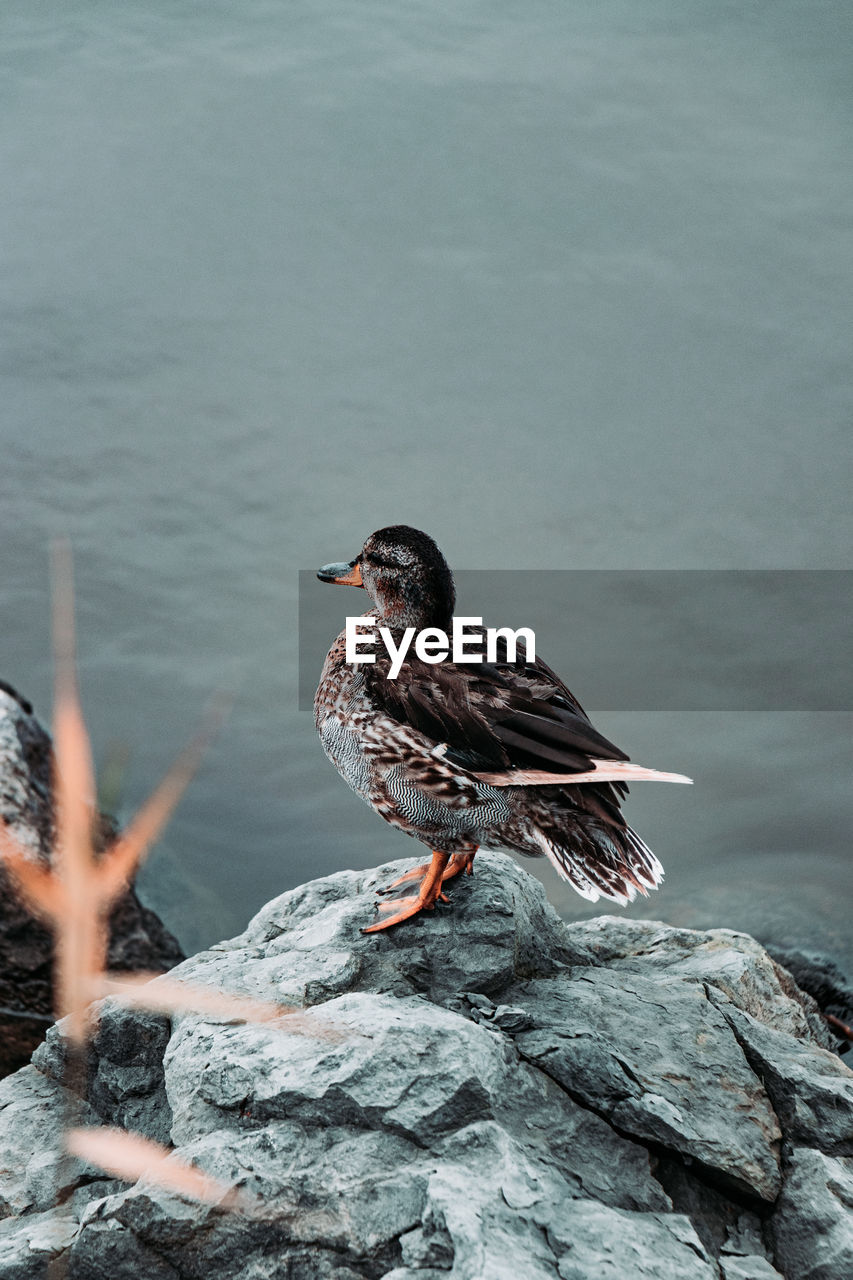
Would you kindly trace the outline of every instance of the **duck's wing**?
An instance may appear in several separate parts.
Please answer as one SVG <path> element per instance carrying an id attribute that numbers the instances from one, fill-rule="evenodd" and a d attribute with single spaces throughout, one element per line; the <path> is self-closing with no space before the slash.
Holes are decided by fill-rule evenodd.
<path id="1" fill-rule="evenodd" d="M 404 662 L 395 680 L 390 677 L 390 662 L 377 655 L 377 662 L 364 666 L 365 690 L 377 710 L 424 736 L 432 745 L 434 754 L 473 773 L 497 775 L 539 771 L 572 781 L 574 775 L 592 771 L 596 761 L 626 762 L 629 757 L 594 728 L 578 702 L 554 673 L 541 661 L 494 662 L 456 664 L 448 660 L 432 665 L 415 658 Z"/>

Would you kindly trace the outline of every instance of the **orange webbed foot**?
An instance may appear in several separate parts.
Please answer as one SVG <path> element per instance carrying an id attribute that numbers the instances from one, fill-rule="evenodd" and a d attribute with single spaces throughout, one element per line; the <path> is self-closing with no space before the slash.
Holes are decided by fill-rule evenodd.
<path id="1" fill-rule="evenodd" d="M 464 872 L 468 876 L 473 876 L 473 867 L 476 850 L 473 853 L 453 854 L 450 865 L 445 872 L 443 876 L 445 880 Z"/>
<path id="2" fill-rule="evenodd" d="M 378 895 L 383 896 L 387 895 L 397 888 L 403 885 L 423 880 L 429 872 L 431 864 L 424 864 L 417 866 L 396 879 L 390 884 L 381 888 L 376 891 Z"/>
<path id="3" fill-rule="evenodd" d="M 425 880 L 432 868 L 432 863 L 428 864 L 424 863 L 419 865 L 400 876 L 390 884 L 376 891 L 378 896 L 386 896 L 401 886 Z M 475 853 L 452 854 L 448 864 L 443 871 L 441 877 L 442 882 L 451 879 L 463 872 L 468 875 L 473 875 L 473 864 Z"/>
<path id="4" fill-rule="evenodd" d="M 419 866 L 401 876 L 385 889 L 377 891 L 383 895 L 404 884 L 420 881 L 420 887 L 417 895 L 406 896 L 377 904 L 380 913 L 395 913 L 388 918 L 362 929 L 363 934 L 381 932 L 412 917 L 424 910 L 432 910 L 437 901 L 446 902 L 450 901 L 442 889 L 443 882 L 463 872 L 469 875 L 473 874 L 474 853 L 456 854 L 452 856 L 434 850 L 431 863 Z"/>
<path id="5" fill-rule="evenodd" d="M 392 902 L 377 904 L 379 912 L 396 912 L 389 918 L 378 922 L 370 926 L 362 928 L 361 932 L 367 934 L 385 930 L 418 914 L 425 909 L 432 909 L 434 903 L 427 904 L 421 900 L 420 896 L 405 896 Z"/>
<path id="6" fill-rule="evenodd" d="M 362 929 L 365 934 L 382 931 L 406 920 L 426 909 L 432 909 L 437 901 L 449 901 L 442 891 L 443 874 L 451 856 L 447 854 L 434 850 L 431 863 L 424 876 L 417 896 L 404 897 L 390 902 L 377 904 L 380 911 L 396 911 L 392 917 Z"/>

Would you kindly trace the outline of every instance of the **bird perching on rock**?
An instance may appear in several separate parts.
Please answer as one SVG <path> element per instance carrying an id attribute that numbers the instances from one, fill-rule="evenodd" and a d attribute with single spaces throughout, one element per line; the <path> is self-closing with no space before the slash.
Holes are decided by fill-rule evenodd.
<path id="1" fill-rule="evenodd" d="M 364 588 L 374 604 L 360 628 L 363 652 L 368 652 L 373 628 L 372 660 L 347 661 L 346 631 L 337 638 L 326 657 L 315 699 L 315 720 L 324 750 L 349 785 L 388 822 L 430 847 L 432 858 L 389 885 L 383 895 L 410 886 L 412 891 L 378 904 L 384 918 L 362 930 L 367 934 L 387 929 L 446 899 L 443 884 L 461 873 L 471 874 L 478 847 L 504 847 L 530 856 L 547 856 L 561 877 L 586 899 L 608 898 L 624 905 L 659 885 L 664 875 L 660 862 L 626 822 L 620 810 L 629 781 L 652 780 L 689 783 L 689 778 L 632 765 L 625 754 L 598 733 L 569 689 L 541 659 L 513 654 L 502 637 L 487 651 L 483 629 L 467 627 L 469 655 L 480 643 L 482 660 L 424 659 L 406 645 L 410 628 L 451 630 L 455 597 L 452 573 L 431 537 L 403 524 L 373 532 L 354 561 L 326 566 L 316 574 L 321 581 Z"/>

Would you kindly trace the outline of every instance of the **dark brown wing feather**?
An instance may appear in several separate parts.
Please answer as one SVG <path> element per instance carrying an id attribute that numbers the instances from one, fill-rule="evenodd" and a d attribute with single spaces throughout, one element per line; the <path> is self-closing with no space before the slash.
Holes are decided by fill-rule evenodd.
<path id="1" fill-rule="evenodd" d="M 389 678 L 390 661 L 379 646 L 375 663 L 364 666 L 366 690 L 374 705 L 399 722 L 411 726 L 437 744 L 447 744 L 446 758 L 473 772 L 521 769 L 547 769 L 568 775 L 588 770 L 595 759 L 628 760 L 627 755 L 596 731 L 570 691 L 541 660 L 471 664 L 455 664 L 449 660 L 430 665 L 414 657 L 404 663 L 396 679 Z M 603 785 L 604 796 L 611 795 L 611 786 L 624 795 L 624 783 Z"/>

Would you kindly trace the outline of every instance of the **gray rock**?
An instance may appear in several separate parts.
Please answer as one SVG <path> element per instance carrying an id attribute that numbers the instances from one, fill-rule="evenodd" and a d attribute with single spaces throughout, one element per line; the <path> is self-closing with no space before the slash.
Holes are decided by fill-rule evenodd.
<path id="1" fill-rule="evenodd" d="M 814 999 L 799 988 L 791 976 L 751 936 L 720 928 L 705 932 L 675 928 L 653 921 L 600 917 L 575 926 L 570 930 L 574 963 L 604 965 L 617 970 L 630 970 L 648 975 L 655 971 L 706 983 L 725 994 L 737 1007 L 770 1026 L 797 1036 L 813 1039 L 828 1049 L 835 1045 Z"/>
<path id="2" fill-rule="evenodd" d="M 500 1005 L 495 1008 L 492 1020 L 493 1025 L 508 1033 L 515 1034 L 527 1029 L 531 1024 L 530 1015 L 522 1008 L 509 1005 Z"/>
<path id="3" fill-rule="evenodd" d="M 767 1253 L 759 1205 L 746 1208 L 742 1199 L 732 1200 L 721 1187 L 710 1182 L 699 1166 L 664 1152 L 658 1152 L 655 1175 L 671 1199 L 673 1210 L 688 1217 L 708 1253 L 715 1258 L 726 1252 L 739 1255 L 758 1254 L 764 1257 Z"/>
<path id="4" fill-rule="evenodd" d="M 25 1064 L 52 1022 L 52 941 L 49 932 L 31 916 L 18 899 L 0 865 L 0 1077 Z M 30 704 L 0 680 L 0 818 L 36 860 L 48 861 L 54 837 L 51 785 L 52 749 L 50 737 L 33 715 Z M 180 947 L 155 914 L 142 905 L 132 888 L 118 900 L 110 918 L 109 966 L 114 970 L 167 969 L 183 958 Z M 110 819 L 102 818 L 97 837 L 102 846 L 116 834 Z"/>
<path id="5" fill-rule="evenodd" d="M 722 1280 L 784 1280 L 780 1273 L 770 1264 L 764 1256 L 757 1254 L 748 1255 L 722 1255 L 719 1260 L 720 1269 L 722 1274 Z"/>
<path id="6" fill-rule="evenodd" d="M 509 1089 L 521 1099 L 529 1092 L 542 1093 L 532 1073 L 519 1062 L 512 1046 L 480 1026 L 419 999 L 353 993 L 332 1000 L 306 1017 L 305 1023 L 318 1025 L 318 1040 L 307 1034 L 289 1034 L 284 1030 L 213 1025 L 186 1018 L 173 1036 L 165 1060 L 166 1088 L 173 1115 L 172 1137 L 179 1145 L 249 1114 L 256 1123 L 288 1117 L 319 1125 L 351 1125 L 358 1128 L 385 1128 L 421 1145 L 480 1120 L 498 1118 Z M 347 1035 L 342 1044 L 326 1044 L 321 1037 L 330 1023 Z"/>
<path id="7" fill-rule="evenodd" d="M 829 1157 L 815 1150 L 800 1149 L 793 1152 L 788 1162 L 784 1186 L 772 1222 L 777 1261 L 787 1280 L 846 1280 L 853 1275 L 853 1160 Z"/>
<path id="8" fill-rule="evenodd" d="M 513 989 L 513 1001 L 526 1008 L 536 1027 L 515 1037 L 523 1056 L 544 1070 L 581 1103 L 600 1112 L 621 1131 L 693 1159 L 740 1191 L 773 1201 L 780 1188 L 778 1153 L 781 1133 L 765 1091 L 748 1064 L 726 1018 L 707 997 L 704 986 L 664 972 L 647 977 L 625 970 L 576 968 L 569 978 L 534 981 Z"/>
<path id="9" fill-rule="evenodd" d="M 86 1100 L 99 1120 L 142 1134 L 156 1141 L 169 1142 L 171 1115 L 165 1089 L 163 1057 L 171 1032 L 169 1018 L 141 1010 L 127 1010 L 113 1000 L 101 1001 L 94 1039 L 90 1049 Z M 63 1083 L 66 1064 L 66 1043 L 63 1032 L 64 1022 L 52 1026 L 32 1057 L 33 1065 L 49 1079 Z"/>
<path id="10" fill-rule="evenodd" d="M 54 1201 L 57 1192 L 75 1184 L 81 1175 L 81 1164 L 65 1160 L 60 1147 L 61 1124 L 70 1096 L 56 1082 L 46 1079 L 31 1065 L 0 1082 L 0 1220 L 47 1209 Z M 88 1106 L 76 1111 L 80 1122 L 92 1122 L 95 1118 Z"/>
<path id="11" fill-rule="evenodd" d="M 31 1066 L 6 1082 L 0 1094 L 0 1189 L 8 1219 L 0 1225 L 0 1280 L 42 1280 L 48 1259 L 64 1252 L 69 1280 L 512 1280 L 596 1280 L 607 1276 L 662 1280 L 799 1280 L 798 1260 L 810 1211 L 823 1213 L 833 1264 L 843 1258 L 840 1179 L 844 1161 L 814 1166 L 832 1095 L 837 1109 L 832 1133 L 845 1133 L 849 1071 L 816 1043 L 806 999 L 752 939 L 722 931 L 704 934 L 612 918 L 566 928 L 548 906 L 541 887 L 506 856 L 479 853 L 475 878 L 451 886 L 453 904 L 377 938 L 361 936 L 376 887 L 407 868 L 398 863 L 372 873 L 347 872 L 304 886 L 269 903 L 240 936 L 185 961 L 175 976 L 274 1001 L 308 1006 L 298 1020 L 252 1025 L 187 1014 L 170 1020 L 104 1003 L 91 1053 L 89 1099 L 93 1116 L 172 1141 L 178 1155 L 241 1191 L 254 1210 L 227 1213 L 180 1198 L 143 1179 L 129 1188 L 83 1168 L 68 1210 L 74 1233 L 39 1237 L 53 1172 L 45 1147 L 55 1128 L 65 1052 L 61 1026 L 53 1030 Z M 793 1151 L 776 1211 L 780 1147 Z M 767 1256 L 763 1222 L 769 1217 L 778 1258 Z"/>
<path id="12" fill-rule="evenodd" d="M 342 1046 L 263 1028 L 219 1027 L 187 1018 L 173 1037 L 165 1060 L 167 1090 L 173 1117 L 172 1139 L 180 1145 L 206 1132 L 289 1117 L 311 1125 L 380 1128 L 420 1146 L 438 1144 L 444 1136 L 463 1131 L 472 1142 L 481 1122 L 496 1122 L 538 1157 L 558 1166 L 576 1194 L 593 1192 L 606 1202 L 633 1208 L 667 1207 L 668 1201 L 650 1173 L 648 1154 L 627 1141 L 520 1060 L 512 1044 L 488 1030 L 423 1001 L 353 993 L 330 1002 L 315 1016 L 320 1030 L 324 1022 L 351 1033 Z M 200 1073 L 192 1066 L 206 1064 Z"/>
<path id="13" fill-rule="evenodd" d="M 592 1201 L 576 1201 L 559 1226 L 552 1221 L 545 1228 L 557 1256 L 557 1273 L 561 1280 L 591 1280 L 595 1277 L 629 1277 L 633 1280 L 718 1280 L 717 1268 L 706 1252 L 688 1219 L 680 1215 L 633 1215 L 607 1208 Z"/>
<path id="14" fill-rule="evenodd" d="M 515 978 L 555 973 L 564 966 L 568 953 L 565 927 L 543 896 L 531 891 L 529 875 L 504 855 L 480 852 L 475 877 L 449 888 L 454 901 L 407 922 L 405 929 L 371 936 L 360 935 L 359 929 L 373 919 L 374 891 L 411 866 L 411 862 L 394 862 L 368 872 L 345 871 L 287 892 L 265 906 L 242 935 L 188 960 L 176 970 L 175 976 L 229 985 L 244 992 L 297 1005 L 319 1003 L 352 990 L 367 990 L 399 996 L 418 995 L 446 1004 L 463 993 L 473 993 L 485 1000 Z M 234 951 L 255 962 L 235 974 Z"/>
<path id="15" fill-rule="evenodd" d="M 788 947 L 775 942 L 762 940 L 768 952 L 777 963 L 789 972 L 800 989 L 813 997 L 822 1012 L 832 1014 L 849 1024 L 853 1019 L 853 985 L 832 958 L 820 952 Z"/>
<path id="16" fill-rule="evenodd" d="M 42 1211 L 23 1218 L 9 1219 L 0 1223 L 0 1280 L 39 1280 L 47 1274 L 47 1269 L 51 1261 L 66 1251 L 79 1230 L 78 1223 L 72 1215 L 50 1211 Z"/>
<path id="17" fill-rule="evenodd" d="M 789 1142 L 799 1145 L 807 1145 L 834 1155 L 853 1155 L 853 1072 L 835 1055 L 783 1033 L 763 1026 L 747 1014 L 721 1003 L 720 1008 L 732 1027 L 750 1062 L 763 1081 Z"/>
<path id="18" fill-rule="evenodd" d="M 466 992 L 463 997 L 465 1001 L 470 1007 L 478 1009 L 488 1016 L 492 1016 L 496 1007 L 493 1001 L 481 993 L 471 992 Z"/>

